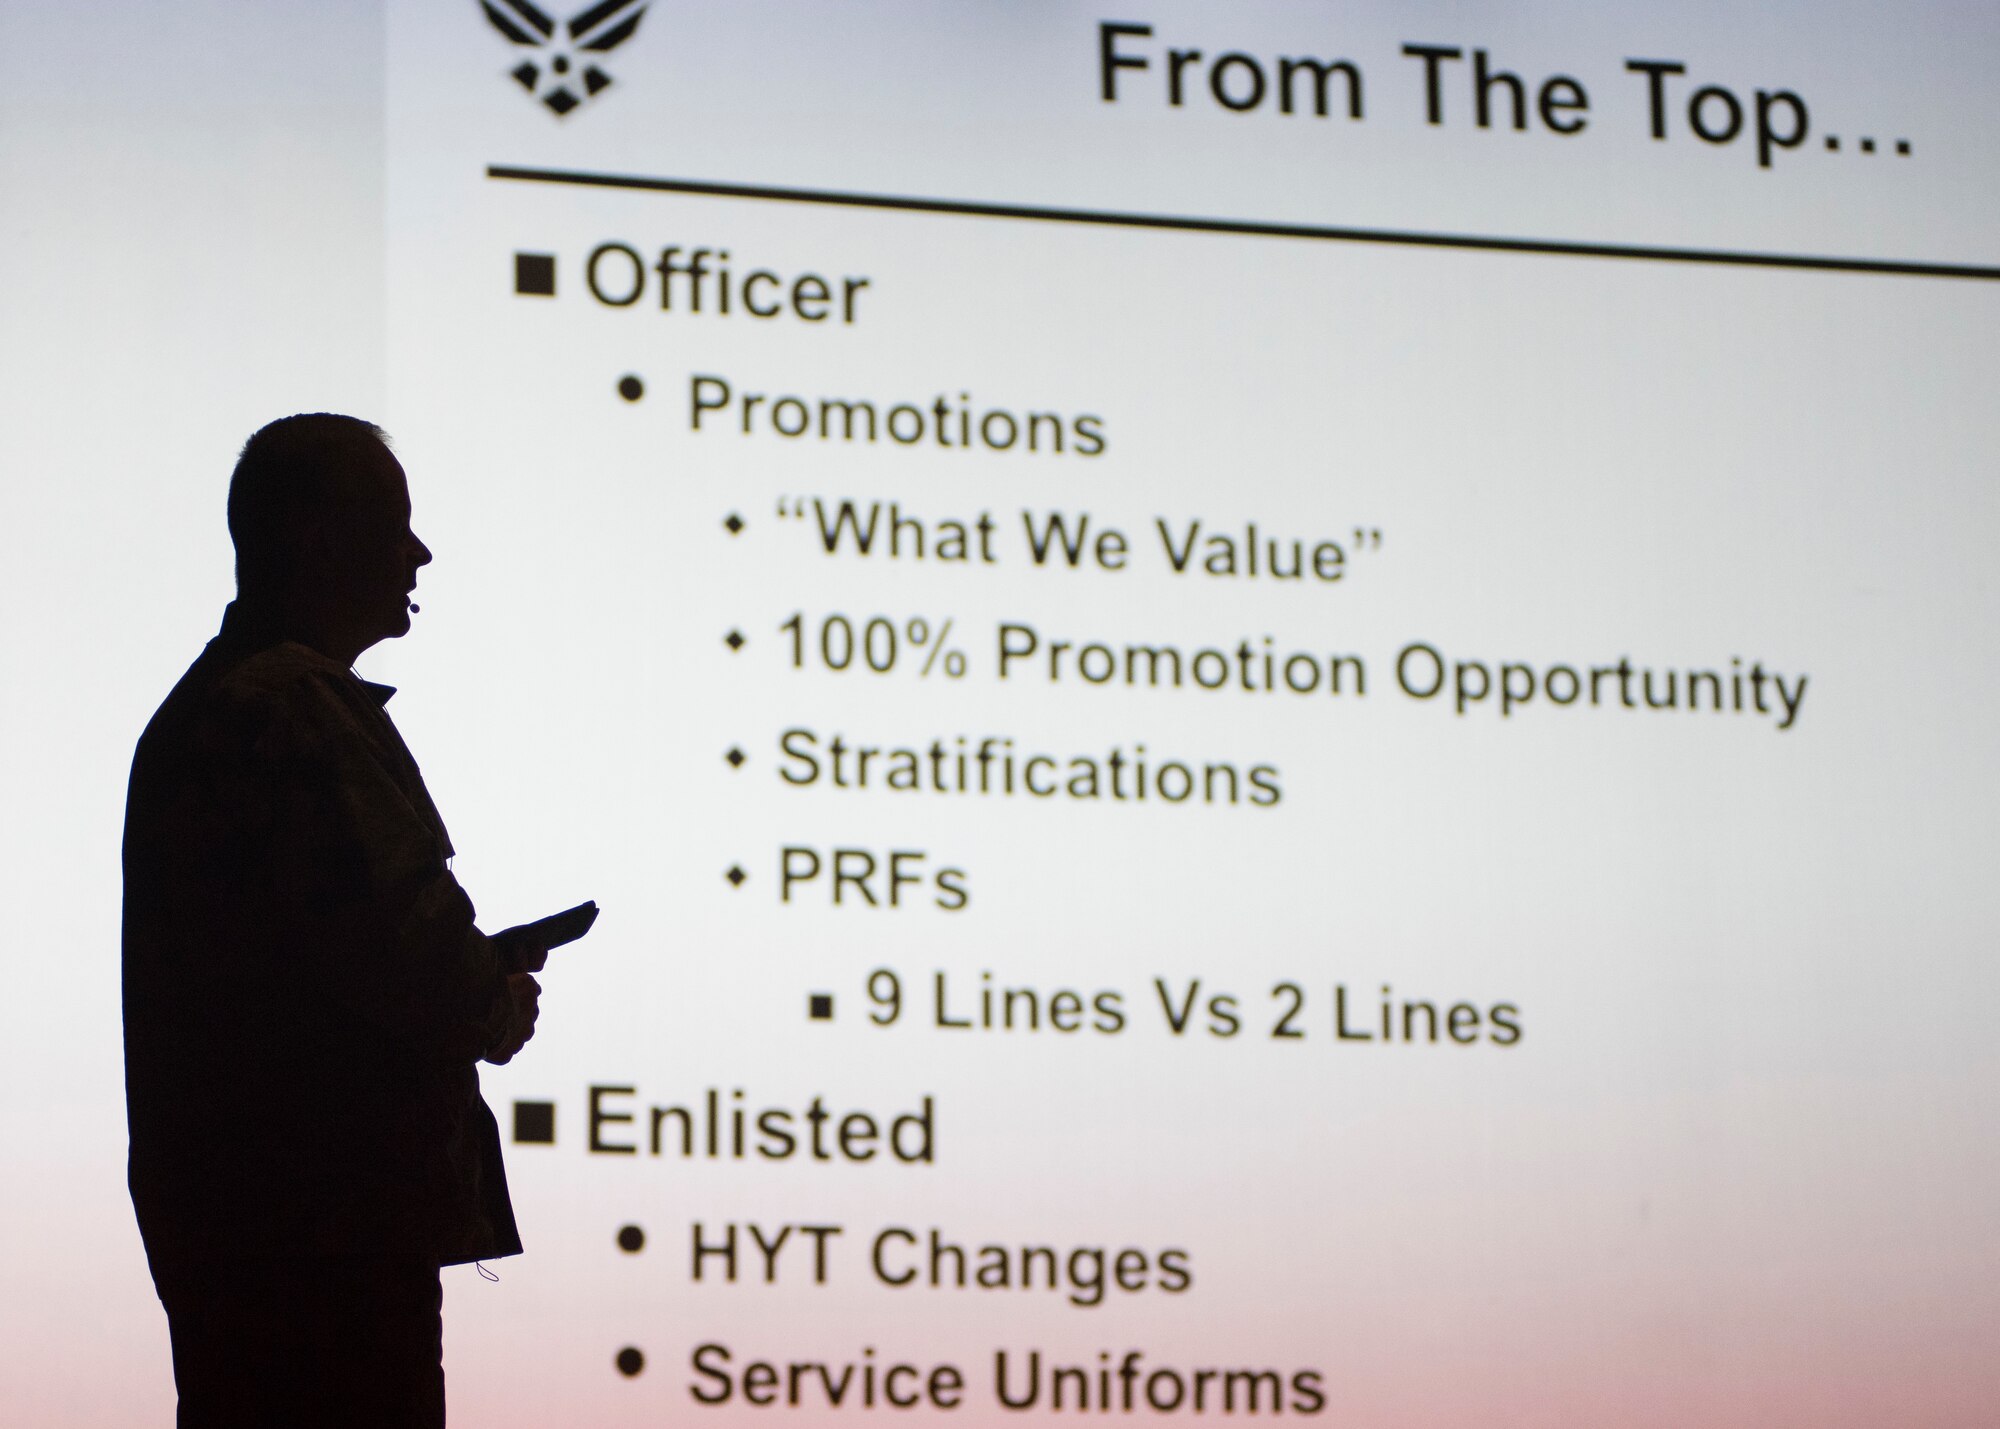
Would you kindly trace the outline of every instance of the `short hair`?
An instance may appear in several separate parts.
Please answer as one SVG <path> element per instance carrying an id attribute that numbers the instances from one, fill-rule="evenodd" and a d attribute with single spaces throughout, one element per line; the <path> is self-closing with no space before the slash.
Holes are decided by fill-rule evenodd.
<path id="1" fill-rule="evenodd" d="M 244 445 L 234 468 L 227 498 L 227 522 L 236 553 L 238 594 L 270 592 L 281 588 L 297 564 L 301 539 L 314 522 L 343 506 L 358 474 L 380 471 L 380 458 L 389 451 L 389 439 L 380 427 L 358 418 L 330 413 L 299 414 L 274 421 L 254 433 Z"/>

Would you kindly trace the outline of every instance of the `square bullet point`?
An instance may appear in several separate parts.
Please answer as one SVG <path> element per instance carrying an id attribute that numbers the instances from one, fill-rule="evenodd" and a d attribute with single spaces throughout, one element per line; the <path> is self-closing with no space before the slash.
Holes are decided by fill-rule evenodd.
<path id="1" fill-rule="evenodd" d="M 525 1144 L 555 1144 L 555 1104 L 548 1102 L 516 1101 L 513 1106 L 513 1142 Z"/>
<path id="2" fill-rule="evenodd" d="M 518 295 L 554 296 L 556 291 L 555 255 L 517 252 L 515 256 L 515 287 Z"/>
<path id="3" fill-rule="evenodd" d="M 832 995 L 816 993 L 809 995 L 809 1017 L 813 1020 L 831 1020 L 834 1016 Z"/>

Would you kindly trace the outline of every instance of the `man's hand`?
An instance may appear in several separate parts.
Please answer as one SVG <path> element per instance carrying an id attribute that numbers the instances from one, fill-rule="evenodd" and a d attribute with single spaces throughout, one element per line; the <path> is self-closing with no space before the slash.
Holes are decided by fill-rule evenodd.
<path id="1" fill-rule="evenodd" d="M 543 971 L 550 948 L 535 935 L 535 925 L 516 925 L 490 935 L 490 941 L 496 946 L 503 969 L 509 973 L 533 973 Z"/>
<path id="2" fill-rule="evenodd" d="M 512 1016 L 508 1028 L 497 1044 L 486 1053 L 485 1060 L 496 1065 L 503 1065 L 510 1061 L 532 1037 L 538 1014 L 540 986 L 532 976 L 525 972 L 508 974 L 507 981 Z"/>

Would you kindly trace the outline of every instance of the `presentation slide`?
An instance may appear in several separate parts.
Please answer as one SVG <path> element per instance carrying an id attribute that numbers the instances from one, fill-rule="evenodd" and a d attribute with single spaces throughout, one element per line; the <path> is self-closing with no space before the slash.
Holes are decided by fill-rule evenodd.
<path id="1" fill-rule="evenodd" d="M 119 827 L 133 742 L 232 597 L 226 481 L 247 434 L 291 411 L 353 411 L 388 430 L 427 546 L 410 634 L 365 653 L 457 846 L 454 868 L 489 931 L 596 899 L 595 930 L 549 956 L 537 1035 L 510 1065 L 483 1068 L 526 1254 L 443 1272 L 451 1422 L 482 1427 L 1300 1420 L 1354 1426 L 1970 1426 L 2000 1423 L 2000 972 L 1996 972 L 2000 385 L 2000 12 L 1954 3 L 916 3 L 477 0 L 169 7 L 112 0 L 97 15 L 10 5 L 0 42 L 23 72 L 0 104 L 6 717 L 0 1420 L 53 1427 L 168 1423 L 174 1394 L 166 1328 L 127 1199 L 119 998 Z"/>

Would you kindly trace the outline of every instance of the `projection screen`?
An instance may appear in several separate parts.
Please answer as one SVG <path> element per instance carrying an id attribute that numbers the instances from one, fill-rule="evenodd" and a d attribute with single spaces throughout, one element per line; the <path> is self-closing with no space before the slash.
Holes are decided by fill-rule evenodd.
<path id="1" fill-rule="evenodd" d="M 118 829 L 132 742 L 231 597 L 225 482 L 248 432 L 290 411 L 354 411 L 390 432 L 430 548 L 411 634 L 366 653 L 458 846 L 455 870 L 490 929 L 596 898 L 597 929 L 549 960 L 539 1034 L 510 1066 L 484 1069 L 527 1253 L 444 1274 L 453 1421 L 481 1426 L 1291 1419 L 1358 1425 L 1981 1425 L 2000 1415 L 2000 1139 L 1995 1132 L 1995 669 L 2000 194 L 1993 163 L 2000 14 L 1960 4 L 800 3 L 107 4 L 0 14 L 5 326 L 6 858 L 4 1418 L 52 1427 L 166 1422 L 173 1395 L 166 1331 L 126 1200 L 118 1000 Z"/>

